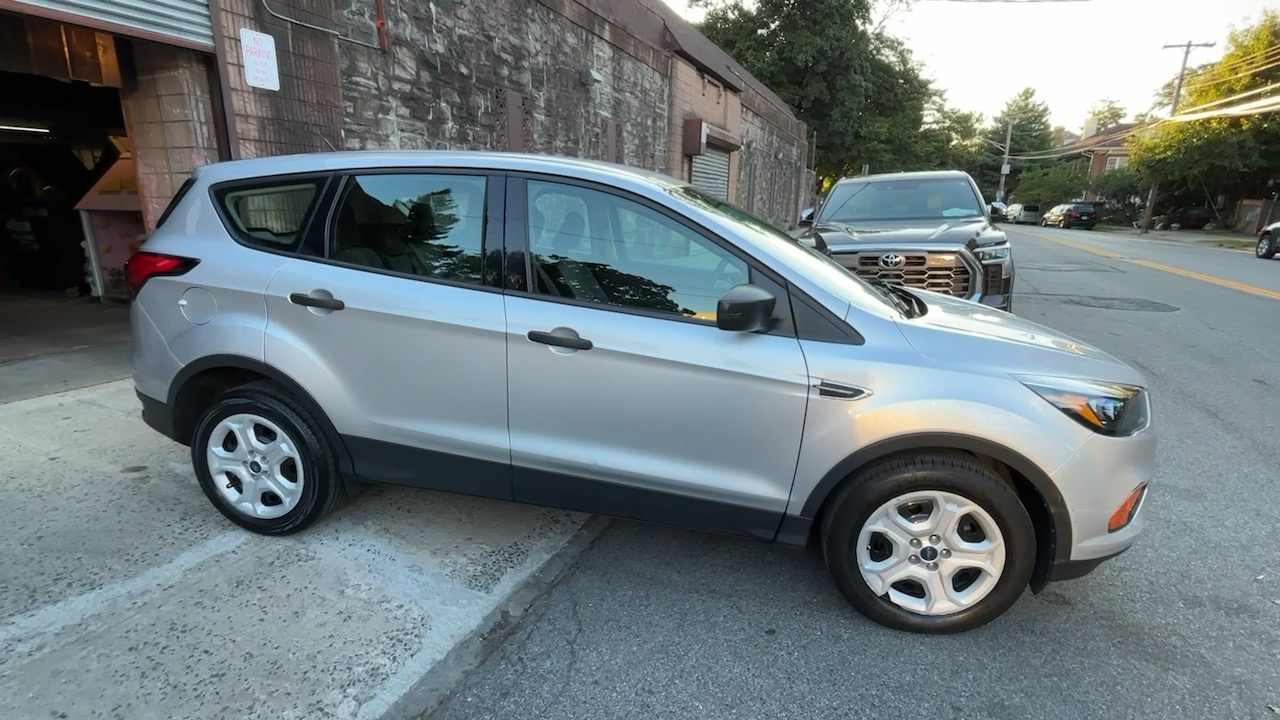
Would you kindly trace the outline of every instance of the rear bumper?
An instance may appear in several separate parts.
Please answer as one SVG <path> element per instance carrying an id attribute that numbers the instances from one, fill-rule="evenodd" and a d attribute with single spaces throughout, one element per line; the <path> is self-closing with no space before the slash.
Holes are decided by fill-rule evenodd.
<path id="1" fill-rule="evenodd" d="M 171 407 L 166 403 L 146 395 L 140 391 L 136 391 L 137 396 L 142 405 L 142 418 L 145 424 L 170 439 L 185 444 L 185 442 L 177 437 L 175 418 Z"/>

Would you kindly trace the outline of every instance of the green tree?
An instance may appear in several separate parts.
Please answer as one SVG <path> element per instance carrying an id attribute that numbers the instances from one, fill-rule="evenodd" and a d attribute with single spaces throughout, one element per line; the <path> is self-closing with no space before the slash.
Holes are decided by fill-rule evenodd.
<path id="1" fill-rule="evenodd" d="M 1024 89 L 1008 101 L 1000 114 L 994 118 L 985 131 L 984 158 L 975 176 L 986 197 L 994 198 L 999 182 L 999 173 L 1003 155 L 995 146 L 1004 144 L 1008 126 L 1012 124 L 1011 156 L 1040 152 L 1050 149 L 1052 142 L 1052 130 L 1048 105 L 1036 99 L 1034 89 L 1029 87 Z M 1016 184 L 1017 177 L 1028 164 L 1013 161 L 1008 184 Z"/>
<path id="2" fill-rule="evenodd" d="M 1128 225 L 1140 219 L 1142 206 L 1146 199 L 1150 186 L 1150 178 L 1126 167 L 1105 172 L 1092 180 L 1090 188 L 1099 196 L 1101 219 L 1105 222 Z"/>
<path id="3" fill-rule="evenodd" d="M 1172 194 L 1182 192 L 1203 194 L 1222 192 L 1237 197 L 1266 193 L 1266 182 L 1280 173 L 1280 124 L 1273 113 L 1241 117 L 1212 117 L 1203 119 L 1160 123 L 1130 139 L 1133 169 L 1159 179 L 1162 190 Z M 1230 32 L 1222 59 L 1187 72 L 1178 113 L 1188 114 L 1217 110 L 1266 96 L 1255 93 L 1236 99 L 1240 95 L 1280 82 L 1280 67 L 1267 67 L 1266 53 L 1280 46 L 1280 13 L 1267 9 L 1256 24 Z"/>
<path id="4" fill-rule="evenodd" d="M 1022 172 L 1009 198 L 1014 202 L 1025 204 L 1038 204 L 1042 206 L 1050 206 L 1080 198 L 1089 184 L 1088 171 L 1088 162 L 1084 160 L 1054 162 Z"/>
<path id="5" fill-rule="evenodd" d="M 927 113 L 925 122 L 917 141 L 920 152 L 925 160 L 924 167 L 928 169 L 958 169 L 976 175 L 987 156 L 986 145 L 983 134 L 983 118 L 980 113 L 960 111 L 945 106 Z"/>
<path id="6" fill-rule="evenodd" d="M 1123 121 L 1128 112 L 1114 99 L 1107 98 L 1094 104 L 1089 111 L 1090 115 L 1097 119 L 1098 130 L 1102 130 L 1113 126 Z"/>
<path id="7" fill-rule="evenodd" d="M 872 0 L 809 0 L 803 4 L 791 0 L 703 0 L 699 4 L 709 9 L 699 29 L 782 97 L 817 136 L 815 167 L 824 180 L 857 172 L 866 163 L 876 172 L 920 168 L 930 161 L 916 141 L 924 123 L 925 109 L 937 101 L 937 95 L 906 47 L 898 40 L 871 28 Z"/>

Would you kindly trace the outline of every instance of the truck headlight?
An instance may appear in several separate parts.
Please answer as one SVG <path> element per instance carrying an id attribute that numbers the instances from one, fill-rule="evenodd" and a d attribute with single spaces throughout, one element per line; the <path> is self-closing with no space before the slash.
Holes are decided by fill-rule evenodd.
<path id="1" fill-rule="evenodd" d="M 1131 436 L 1147 428 L 1150 422 L 1150 406 L 1148 394 L 1144 388 L 1122 384 L 1059 378 L 1019 376 L 1018 380 L 1045 400 L 1082 425 L 1101 434 L 1116 437 Z"/>
<path id="2" fill-rule="evenodd" d="M 1010 244 L 1004 243 L 976 248 L 975 253 L 979 261 L 983 263 L 1007 261 L 1010 256 Z"/>

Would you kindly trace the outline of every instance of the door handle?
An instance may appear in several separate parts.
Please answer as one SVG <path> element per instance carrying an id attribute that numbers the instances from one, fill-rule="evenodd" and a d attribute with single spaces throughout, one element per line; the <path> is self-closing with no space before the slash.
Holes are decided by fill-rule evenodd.
<path id="1" fill-rule="evenodd" d="M 301 306 L 312 307 L 330 310 L 341 310 L 345 308 L 345 303 L 339 299 L 318 297 L 303 293 L 292 293 L 289 297 L 290 302 Z"/>
<path id="2" fill-rule="evenodd" d="M 589 350 L 593 348 L 593 343 L 589 340 L 584 338 L 559 335 L 549 332 L 535 330 L 527 332 L 527 336 L 530 341 L 549 345 L 579 350 Z"/>

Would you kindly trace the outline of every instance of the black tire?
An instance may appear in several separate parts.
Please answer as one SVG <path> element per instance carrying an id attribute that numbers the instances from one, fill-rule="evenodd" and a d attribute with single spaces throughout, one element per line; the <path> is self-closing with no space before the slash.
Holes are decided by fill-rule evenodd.
<path id="1" fill-rule="evenodd" d="M 1260 259 L 1270 259 L 1274 257 L 1277 251 L 1276 242 L 1275 238 L 1269 233 L 1263 233 L 1260 237 L 1255 249 L 1255 255 Z"/>
<path id="2" fill-rule="evenodd" d="M 941 451 L 896 458 L 878 464 L 853 477 L 839 490 L 821 519 L 820 530 L 824 556 L 835 583 L 852 606 L 869 619 L 891 628 L 914 633 L 945 634 L 969 631 L 988 623 L 1010 608 L 1028 586 L 1035 563 L 1036 542 L 1033 524 L 1014 490 L 994 473 L 967 454 Z M 1001 576 L 988 595 L 970 607 L 948 615 L 930 616 L 915 613 L 893 604 L 886 595 L 877 596 L 858 571 L 855 545 L 865 522 L 882 505 L 903 494 L 923 490 L 938 490 L 956 493 L 976 503 L 992 516 L 1005 541 L 1005 562 Z"/>
<path id="3" fill-rule="evenodd" d="M 225 517 L 240 526 L 257 533 L 269 535 L 287 535 L 306 529 L 328 513 L 345 493 L 338 474 L 334 451 L 326 440 L 318 422 L 295 400 L 273 383 L 262 381 L 233 388 L 222 394 L 205 410 L 198 423 L 191 446 L 192 462 L 202 489 L 213 504 Z M 301 459 L 303 480 L 300 499 L 294 508 L 280 517 L 268 519 L 252 517 L 237 510 L 222 496 L 209 469 L 206 454 L 210 437 L 221 421 L 237 413 L 252 413 L 272 422 L 293 439 Z"/>
<path id="4" fill-rule="evenodd" d="M 1070 229 L 1070 224 L 1068 220 L 1064 217 L 1060 222 L 1059 227 L 1062 229 Z"/>

